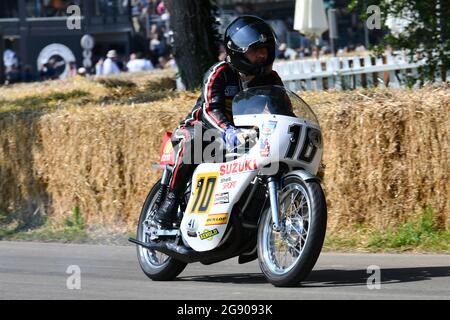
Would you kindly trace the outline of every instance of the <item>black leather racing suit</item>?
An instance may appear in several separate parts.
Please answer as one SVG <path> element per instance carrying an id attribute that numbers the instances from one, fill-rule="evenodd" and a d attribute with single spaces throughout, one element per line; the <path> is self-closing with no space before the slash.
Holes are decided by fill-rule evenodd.
<path id="1" fill-rule="evenodd" d="M 229 125 L 233 125 L 232 118 L 232 100 L 237 93 L 246 88 L 268 85 L 284 85 L 277 73 L 273 70 L 269 75 L 258 76 L 248 81 L 244 81 L 236 70 L 228 63 L 223 61 L 215 64 L 207 72 L 204 78 L 202 92 L 195 106 L 190 114 L 179 125 L 172 136 L 172 142 L 175 148 L 175 160 L 173 174 L 170 181 L 170 186 L 178 197 L 181 197 L 185 187 L 195 168 L 200 163 L 194 163 L 192 153 L 195 148 L 193 144 L 194 139 L 194 135 L 200 134 L 197 130 L 193 131 L 200 126 L 203 130 L 210 129 L 217 129 L 221 135 Z M 189 161 L 182 160 L 189 154 L 190 156 Z M 202 151 L 207 144 L 202 142 Z"/>

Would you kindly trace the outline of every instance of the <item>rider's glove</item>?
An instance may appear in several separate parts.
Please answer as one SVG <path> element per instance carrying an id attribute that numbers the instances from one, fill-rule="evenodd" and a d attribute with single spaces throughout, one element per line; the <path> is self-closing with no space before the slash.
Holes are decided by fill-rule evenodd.
<path id="1" fill-rule="evenodd" d="M 228 150 L 231 150 L 237 146 L 241 144 L 244 144 L 247 138 L 247 134 L 245 133 L 241 130 L 229 125 L 223 134 L 223 139 L 225 143 Z"/>

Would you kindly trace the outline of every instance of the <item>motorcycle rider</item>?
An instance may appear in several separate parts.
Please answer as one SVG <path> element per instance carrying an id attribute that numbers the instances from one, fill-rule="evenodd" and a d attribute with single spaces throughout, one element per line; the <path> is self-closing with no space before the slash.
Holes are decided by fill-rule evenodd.
<path id="1" fill-rule="evenodd" d="M 194 149 L 193 144 L 195 132 L 193 127 L 200 122 L 204 129 L 213 129 L 218 130 L 226 146 L 236 146 L 247 138 L 245 132 L 233 126 L 231 105 L 234 97 L 238 92 L 247 88 L 268 85 L 283 85 L 279 75 L 271 69 L 275 58 L 276 37 L 272 29 L 264 20 L 254 16 L 242 16 L 235 19 L 227 28 L 224 35 L 224 45 L 226 49 L 226 60 L 217 63 L 210 68 L 205 75 L 203 84 L 202 93 L 191 113 L 179 125 L 172 136 L 172 142 L 176 150 L 176 154 L 173 172 L 165 198 L 155 213 L 153 219 L 160 228 L 171 228 L 177 217 L 177 209 L 187 184 L 193 173 L 197 164 L 189 163 L 183 160 Z M 202 149 L 206 146 L 202 143 Z"/>

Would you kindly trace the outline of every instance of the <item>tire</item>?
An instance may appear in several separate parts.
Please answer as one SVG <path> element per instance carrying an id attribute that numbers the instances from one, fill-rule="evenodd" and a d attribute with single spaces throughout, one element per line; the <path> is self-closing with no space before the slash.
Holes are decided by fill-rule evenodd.
<path id="1" fill-rule="evenodd" d="M 293 195 L 296 191 L 304 195 L 308 208 L 308 220 L 305 219 L 306 215 L 302 209 L 294 210 L 293 219 L 288 221 L 291 225 L 291 232 L 287 238 L 292 239 L 291 234 L 299 238 L 300 252 L 299 254 L 287 244 L 288 252 L 293 256 L 292 251 L 298 256 L 293 258 L 292 264 L 284 269 L 278 268 L 276 259 L 269 248 L 274 247 L 270 243 L 272 238 L 274 243 L 284 243 L 283 240 L 275 240 L 276 234 L 282 239 L 281 233 L 272 232 L 272 219 L 270 206 L 263 212 L 258 229 L 258 257 L 260 268 L 269 282 L 278 287 L 287 287 L 296 286 L 308 276 L 315 264 L 321 251 L 326 232 L 327 216 L 327 210 L 325 198 L 323 191 L 320 185 L 317 181 L 312 180 L 304 182 L 298 175 L 289 175 L 284 178 L 281 190 L 279 202 L 280 202 L 280 215 L 282 215 L 282 204 L 286 202 L 289 195 L 286 190 L 290 191 Z M 306 240 L 302 242 L 302 232 L 298 233 L 297 230 L 305 231 L 307 228 Z M 279 219 L 285 221 L 287 226 L 288 219 Z M 297 199 L 297 195 L 293 198 Z"/>
<path id="2" fill-rule="evenodd" d="M 169 281 L 175 279 L 185 268 L 187 264 L 161 253 L 156 253 L 155 251 L 146 249 L 138 245 L 137 248 L 137 254 L 139 263 L 142 270 L 149 278 L 155 281 Z M 143 228 L 143 223 L 146 218 L 147 212 L 151 209 L 160 189 L 160 181 L 158 181 L 150 191 L 145 201 L 142 209 L 140 215 L 137 230 L 137 239 L 144 242 L 147 242 Z M 159 265 L 154 263 L 150 257 L 153 254 L 160 254 L 161 257 L 167 258 L 164 262 Z"/>

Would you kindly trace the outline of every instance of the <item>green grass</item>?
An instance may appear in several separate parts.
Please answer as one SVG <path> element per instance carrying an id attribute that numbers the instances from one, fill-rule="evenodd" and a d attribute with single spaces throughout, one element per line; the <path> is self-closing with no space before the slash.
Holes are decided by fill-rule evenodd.
<path id="1" fill-rule="evenodd" d="M 427 207 L 421 215 L 395 227 L 384 230 L 379 230 L 371 231 L 360 225 L 354 227 L 351 237 L 327 235 L 324 246 L 324 250 L 360 250 L 372 252 L 394 251 L 397 252 L 409 251 L 428 252 L 439 252 L 450 253 L 450 230 L 441 230 L 436 227 L 433 218 L 433 211 L 431 207 Z"/>
<path id="2" fill-rule="evenodd" d="M 368 244 L 368 248 L 382 249 L 384 248 L 405 250 L 417 248 L 422 249 L 430 248 L 433 251 L 450 251 L 450 232 L 445 230 L 440 230 L 435 228 L 433 220 L 433 212 L 432 208 L 428 207 L 423 214 L 423 215 L 416 219 L 400 225 L 394 229 L 389 229 L 383 232 L 378 231 L 373 233 L 370 238 Z"/>
<path id="3" fill-rule="evenodd" d="M 90 93 L 80 90 L 73 90 L 66 92 L 57 92 L 45 95 L 35 95 L 27 97 L 9 100 L 0 99 L 0 113 L 5 112 L 17 112 L 39 110 L 47 110 L 52 109 L 59 106 L 70 104 L 78 103 L 81 105 L 88 101 L 90 96 Z"/>
<path id="4" fill-rule="evenodd" d="M 82 230 L 71 228 L 57 228 L 55 229 L 51 227 L 45 226 L 35 230 L 31 230 L 23 232 L 16 233 L 6 237 L 4 240 L 15 241 L 19 240 L 24 241 L 36 241 L 51 242 L 74 243 L 85 243 L 89 242 L 89 238 L 86 232 Z"/>
<path id="5" fill-rule="evenodd" d="M 429 207 L 425 209 L 423 213 L 408 221 L 395 227 L 384 230 L 372 230 L 361 224 L 356 225 L 350 230 L 344 232 L 337 236 L 328 233 L 324 245 L 324 251 L 353 251 L 376 252 L 419 252 L 450 253 L 450 230 L 439 230 L 434 223 L 433 209 Z M 32 229 L 24 229 L 19 222 L 15 221 L 6 224 L 8 213 L 0 208 L 0 240 L 48 241 L 82 243 L 93 242 L 123 244 L 127 244 L 126 239 L 137 235 L 133 232 L 121 235 L 103 232 L 98 240 L 98 235 L 92 234 L 93 226 L 88 227 L 82 217 L 78 207 L 73 207 L 72 215 L 65 220 L 63 225 L 55 225 L 51 220 L 47 220 L 42 226 Z"/>
<path id="6" fill-rule="evenodd" d="M 152 102 L 161 100 L 168 97 L 175 97 L 179 94 L 172 85 L 171 79 L 162 79 L 161 83 L 153 81 L 149 81 L 144 85 L 140 87 L 131 81 L 116 79 L 101 79 L 98 82 L 108 89 L 108 94 L 104 96 L 97 96 L 89 92 L 77 89 L 64 92 L 55 92 L 45 95 L 39 94 L 13 99 L 6 99 L 0 98 L 0 113 L 34 111 L 41 111 L 43 112 L 52 110 L 56 108 L 61 108 L 73 106 L 82 106 L 90 104 L 95 104 L 100 105 L 104 104 L 127 105 Z"/>
<path id="7" fill-rule="evenodd" d="M 24 229 L 20 222 L 16 221 L 12 222 L 7 225 L 1 225 L 1 219 L 0 222 L 0 240 L 7 240 L 12 241 L 16 240 L 33 241 L 46 241 L 69 242 L 74 242 L 79 243 L 88 242 L 89 238 L 86 229 L 86 225 L 82 218 L 78 207 L 75 207 L 72 211 L 72 216 L 66 219 L 63 226 L 56 226 L 51 220 L 47 220 L 42 226 L 32 229 Z"/>

